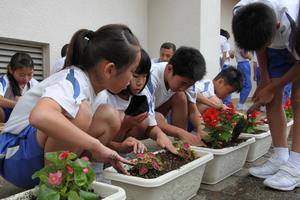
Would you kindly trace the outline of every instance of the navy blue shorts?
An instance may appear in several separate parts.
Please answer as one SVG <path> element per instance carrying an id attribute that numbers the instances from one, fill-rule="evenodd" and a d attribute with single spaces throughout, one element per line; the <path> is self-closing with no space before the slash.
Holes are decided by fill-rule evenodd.
<path id="1" fill-rule="evenodd" d="M 267 51 L 268 64 L 268 68 L 269 74 L 271 78 L 279 78 L 281 77 L 295 64 L 296 60 L 292 54 L 287 50 L 289 49 L 274 49 L 268 48 Z"/>
<path id="2" fill-rule="evenodd" d="M 4 107 L 2 108 L 4 112 L 5 117 L 4 115 L 4 123 L 7 122 L 10 116 L 13 109 L 11 108 L 6 108 Z"/>
<path id="3" fill-rule="evenodd" d="M 39 145 L 37 141 L 37 129 L 29 125 L 22 130 L 20 134 L 17 135 L 6 132 L 0 135 L 0 173 L 6 180 L 19 187 L 24 188 L 31 188 L 39 183 L 39 179 L 32 180 L 31 176 L 37 171 L 44 167 L 44 151 Z"/>

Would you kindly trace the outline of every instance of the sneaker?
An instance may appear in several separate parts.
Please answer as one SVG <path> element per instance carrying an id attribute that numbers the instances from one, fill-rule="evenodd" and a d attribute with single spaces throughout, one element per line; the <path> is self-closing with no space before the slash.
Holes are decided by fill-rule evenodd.
<path id="1" fill-rule="evenodd" d="M 261 165 L 249 168 L 249 173 L 253 176 L 264 179 L 269 177 L 275 174 L 279 171 L 280 167 L 286 163 L 285 161 L 277 160 L 273 158 L 270 158 L 268 161 Z"/>
<path id="2" fill-rule="evenodd" d="M 265 185 L 271 188 L 284 191 L 289 191 L 293 190 L 297 187 L 300 187 L 300 173 L 298 169 L 296 167 L 289 163 L 283 165 L 278 172 L 274 175 L 268 178 L 263 182 L 264 184 Z"/>

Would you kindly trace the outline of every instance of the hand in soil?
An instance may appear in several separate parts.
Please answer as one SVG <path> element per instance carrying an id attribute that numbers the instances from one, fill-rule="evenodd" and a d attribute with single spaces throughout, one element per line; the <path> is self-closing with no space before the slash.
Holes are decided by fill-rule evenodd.
<path id="1" fill-rule="evenodd" d="M 171 141 L 169 139 L 165 134 L 161 134 L 157 139 L 156 141 L 158 145 L 174 154 L 178 154 L 177 150 L 173 145 Z"/>
<path id="2" fill-rule="evenodd" d="M 137 153 L 143 153 L 148 150 L 147 149 L 145 145 L 140 141 L 132 137 L 128 137 L 127 139 L 126 137 L 126 140 L 122 142 L 122 148 L 124 152 L 132 152 L 136 154 Z"/>
<path id="3" fill-rule="evenodd" d="M 191 134 L 192 133 L 185 132 L 187 133 L 183 135 L 180 139 L 190 144 L 191 145 L 201 147 L 206 147 L 206 145 L 202 140 L 200 136 Z"/>

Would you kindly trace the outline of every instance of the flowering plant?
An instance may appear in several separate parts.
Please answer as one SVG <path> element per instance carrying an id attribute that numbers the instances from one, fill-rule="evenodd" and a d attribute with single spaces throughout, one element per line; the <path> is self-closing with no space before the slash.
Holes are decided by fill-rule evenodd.
<path id="1" fill-rule="evenodd" d="M 257 123 L 258 125 L 257 118 L 259 114 L 259 112 L 257 111 L 256 111 L 252 112 L 252 113 L 248 115 L 247 120 L 248 121 L 247 125 L 244 130 L 245 134 L 246 133 L 252 134 L 256 132 L 257 128 Z"/>
<path id="2" fill-rule="evenodd" d="M 203 140 L 213 148 L 223 148 L 231 139 L 232 135 L 232 131 L 234 127 L 240 118 L 241 116 L 237 114 L 232 103 L 225 109 L 221 110 L 217 110 L 214 108 L 207 108 L 202 115 L 205 124 L 205 128 L 204 130 L 209 134 Z"/>
<path id="3" fill-rule="evenodd" d="M 49 200 L 80 199 L 89 199 L 87 200 L 99 199 L 99 195 L 89 191 L 91 183 L 95 180 L 95 174 L 90 167 L 90 163 L 88 157 L 77 158 L 77 155 L 68 151 L 61 151 L 57 152 L 46 153 L 45 158 L 49 163 L 48 165 L 33 174 L 32 178 L 39 178 L 40 182 L 37 193 L 37 199 L 44 200 Z"/>
<path id="4" fill-rule="evenodd" d="M 159 157 L 158 157 L 154 154 L 150 152 L 145 152 L 147 153 L 143 153 L 137 154 L 137 159 L 134 163 L 139 170 L 139 175 L 143 175 L 147 173 L 150 169 L 152 169 L 160 171 L 163 169 L 162 164 L 162 162 Z"/>
<path id="5" fill-rule="evenodd" d="M 287 121 L 290 121 L 293 117 L 293 113 L 291 107 L 291 102 L 289 97 L 286 97 L 286 100 L 284 106 L 283 105 Z"/>
<path id="6" fill-rule="evenodd" d="M 183 159 L 187 160 L 192 161 L 198 158 L 198 155 L 197 157 L 196 152 L 191 149 L 189 143 L 184 142 L 179 140 L 180 141 L 174 141 L 173 144 L 177 149 L 178 153 L 178 157 L 179 156 Z"/>

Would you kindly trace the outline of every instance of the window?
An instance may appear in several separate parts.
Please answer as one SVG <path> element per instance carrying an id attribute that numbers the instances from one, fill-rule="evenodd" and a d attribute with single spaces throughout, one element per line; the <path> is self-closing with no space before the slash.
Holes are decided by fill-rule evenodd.
<path id="1" fill-rule="evenodd" d="M 43 80 L 46 76 L 48 74 L 49 68 L 49 45 L 44 43 L 40 43 L 28 41 L 19 40 L 7 38 L 0 38 L 0 74 L 6 74 L 7 72 L 7 66 L 12 56 L 13 55 L 17 52 L 23 52 L 27 53 L 33 58 L 34 64 L 34 78 L 39 81 Z"/>

